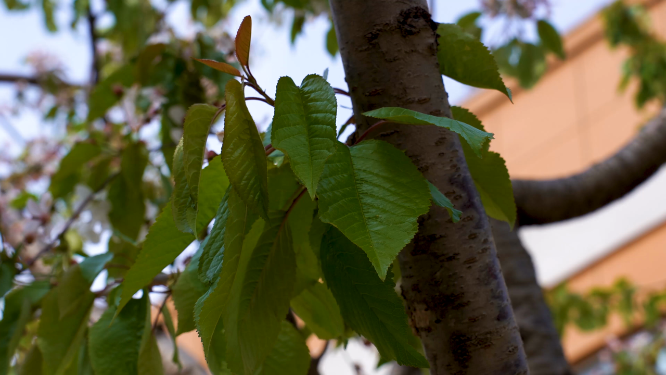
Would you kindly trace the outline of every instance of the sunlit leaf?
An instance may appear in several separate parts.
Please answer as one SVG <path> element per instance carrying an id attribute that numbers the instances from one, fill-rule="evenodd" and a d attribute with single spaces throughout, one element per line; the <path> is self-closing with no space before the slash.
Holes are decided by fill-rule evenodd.
<path id="1" fill-rule="evenodd" d="M 437 56 L 441 73 L 457 81 L 474 87 L 499 90 L 512 101 L 511 93 L 506 87 L 499 73 L 497 64 L 491 52 L 475 37 L 465 32 L 460 26 L 453 24 L 440 24 L 437 29 L 438 39 L 438 51 Z"/>
<path id="2" fill-rule="evenodd" d="M 247 108 L 241 84 L 234 80 L 230 80 L 227 85 L 225 94 L 227 103 L 224 132 L 225 132 L 222 150 L 222 160 L 231 184 L 242 199 L 256 212 L 267 220 L 268 200 L 267 175 L 267 164 L 264 147 L 255 124 Z"/>
<path id="3" fill-rule="evenodd" d="M 282 77 L 278 82 L 275 103 L 275 114 L 272 125 L 271 143 L 275 148 L 282 151 L 289 157 L 290 163 L 297 177 L 301 180 L 308 190 L 312 199 L 314 199 L 318 183 L 325 163 L 329 156 L 335 151 L 336 135 L 336 120 L 337 104 L 334 91 L 328 82 L 318 75 L 308 75 L 303 81 L 299 89 L 289 77 Z"/>
<path id="4" fill-rule="evenodd" d="M 483 149 L 487 147 L 488 143 L 493 138 L 493 134 L 477 129 L 469 124 L 464 123 L 464 122 L 446 117 L 438 117 L 402 108 L 392 107 L 386 107 L 363 113 L 365 116 L 377 118 L 393 122 L 414 125 L 433 125 L 443 127 L 452 131 L 460 135 L 472 148 L 479 157 Z"/>
<path id="5" fill-rule="evenodd" d="M 363 249 L 380 277 L 384 278 L 389 267 L 400 250 L 407 245 L 417 230 L 417 218 L 428 211 L 430 207 L 430 193 L 425 179 L 404 153 L 385 142 L 372 140 L 363 142 L 351 148 L 339 143 L 335 154 L 327 161 L 318 190 L 320 219 L 335 226 L 353 242 Z"/>

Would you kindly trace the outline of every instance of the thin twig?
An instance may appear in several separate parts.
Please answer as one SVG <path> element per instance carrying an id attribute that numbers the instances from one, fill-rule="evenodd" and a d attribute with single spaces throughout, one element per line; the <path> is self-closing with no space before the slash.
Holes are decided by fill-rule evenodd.
<path id="1" fill-rule="evenodd" d="M 12 74 L 0 74 L 0 82 L 11 82 L 16 83 L 23 82 L 31 84 L 37 85 L 41 82 L 40 81 L 37 77 L 33 76 L 27 76 Z"/>
<path id="2" fill-rule="evenodd" d="M 95 195 L 101 191 L 114 179 L 120 174 L 118 173 L 114 173 L 107 178 L 100 187 L 89 195 L 84 200 L 74 212 L 66 223 L 64 227 L 54 239 L 48 244 L 33 258 L 27 262 L 28 267 L 31 267 L 40 257 L 44 255 L 50 251 L 55 247 L 59 240 L 69 229 L 74 222 L 78 217 L 84 210 L 87 205 L 92 201 Z"/>
<path id="3" fill-rule="evenodd" d="M 275 105 L 275 101 L 262 89 L 254 82 L 248 80 L 247 82 L 246 80 L 247 86 L 248 86 L 254 89 L 254 90 L 265 98 L 267 103 L 273 106 Z"/>
<path id="4" fill-rule="evenodd" d="M 92 58 L 91 76 L 90 79 L 91 87 L 98 83 L 100 74 L 101 66 L 99 56 L 97 52 L 97 47 L 98 37 L 95 30 L 96 17 L 92 12 L 91 8 L 89 3 L 87 10 L 87 19 L 90 31 L 90 43 Z"/>
<path id="5" fill-rule="evenodd" d="M 152 328 L 152 332 L 155 332 L 159 319 L 160 314 L 161 314 L 163 309 L 164 309 L 168 299 L 170 296 L 170 290 L 169 292 L 165 297 L 158 311 L 154 322 Z"/>
<path id="6" fill-rule="evenodd" d="M 265 147 L 265 155 L 268 156 L 273 153 L 273 152 L 277 150 L 271 145 L 273 144 L 270 144 Z"/>
<path id="7" fill-rule="evenodd" d="M 344 95 L 350 97 L 350 93 L 345 90 L 338 88 L 334 88 L 334 93 Z"/>
<path id="8" fill-rule="evenodd" d="M 246 97 L 245 99 L 246 101 L 251 100 L 261 101 L 270 105 L 274 105 L 270 103 L 264 98 L 256 97 Z"/>
<path id="9" fill-rule="evenodd" d="M 389 122 L 385 120 L 381 120 L 379 121 L 368 128 L 353 144 L 355 144 L 359 143 L 365 138 L 369 135 L 369 133 L 378 127 L 386 123 L 388 123 Z"/>

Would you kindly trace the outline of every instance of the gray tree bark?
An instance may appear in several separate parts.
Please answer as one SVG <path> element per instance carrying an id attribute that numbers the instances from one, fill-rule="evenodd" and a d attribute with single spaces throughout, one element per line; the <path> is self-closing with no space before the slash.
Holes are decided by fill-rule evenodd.
<path id="1" fill-rule="evenodd" d="M 454 374 L 528 374 L 526 359 L 497 258 L 490 226 L 468 170 L 457 135 L 442 128 L 385 124 L 370 136 L 388 142 L 405 151 L 425 177 L 449 197 L 463 213 L 461 222 L 453 224 L 445 210 L 435 206 L 419 220 L 419 230 L 411 243 L 399 255 L 402 278 L 402 292 L 414 332 L 421 338 L 433 375 Z M 374 121 L 363 116 L 363 112 L 382 107 L 402 107 L 437 116 L 450 116 L 450 109 L 436 58 L 437 44 L 434 24 L 430 18 L 425 0 L 330 0 L 334 21 L 357 124 L 357 135 L 363 133 Z"/>

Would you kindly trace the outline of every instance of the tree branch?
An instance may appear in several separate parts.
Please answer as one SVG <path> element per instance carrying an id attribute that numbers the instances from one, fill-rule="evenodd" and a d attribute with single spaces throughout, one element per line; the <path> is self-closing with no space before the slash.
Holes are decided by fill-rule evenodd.
<path id="1" fill-rule="evenodd" d="M 91 8 L 89 3 L 87 10 L 87 18 L 90 34 L 90 43 L 92 62 L 90 81 L 92 87 L 99 81 L 100 75 L 101 65 L 99 57 L 97 50 L 98 37 L 95 30 L 96 17 L 92 12 Z"/>
<path id="2" fill-rule="evenodd" d="M 0 82 L 5 82 L 18 83 L 23 82 L 36 85 L 39 85 L 39 80 L 37 77 L 14 74 L 6 74 L 0 73 Z"/>
<path id="3" fill-rule="evenodd" d="M 569 177 L 550 180 L 512 180 L 518 212 L 518 224 L 523 226 L 545 224 L 575 218 L 592 212 L 627 194 L 655 173 L 666 160 L 666 107 L 643 128 L 637 136 L 614 155 L 581 173 Z"/>

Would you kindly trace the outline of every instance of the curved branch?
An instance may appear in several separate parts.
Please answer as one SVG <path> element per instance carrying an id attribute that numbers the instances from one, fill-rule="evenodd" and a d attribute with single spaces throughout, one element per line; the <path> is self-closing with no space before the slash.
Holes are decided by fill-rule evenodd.
<path id="1" fill-rule="evenodd" d="M 518 224 L 523 226 L 545 224 L 575 218 L 592 212 L 625 195 L 653 175 L 666 160 L 666 107 L 647 124 L 633 140 L 612 156 L 580 173 L 569 177 L 550 180 L 513 180 L 514 194 L 518 211 Z"/>

